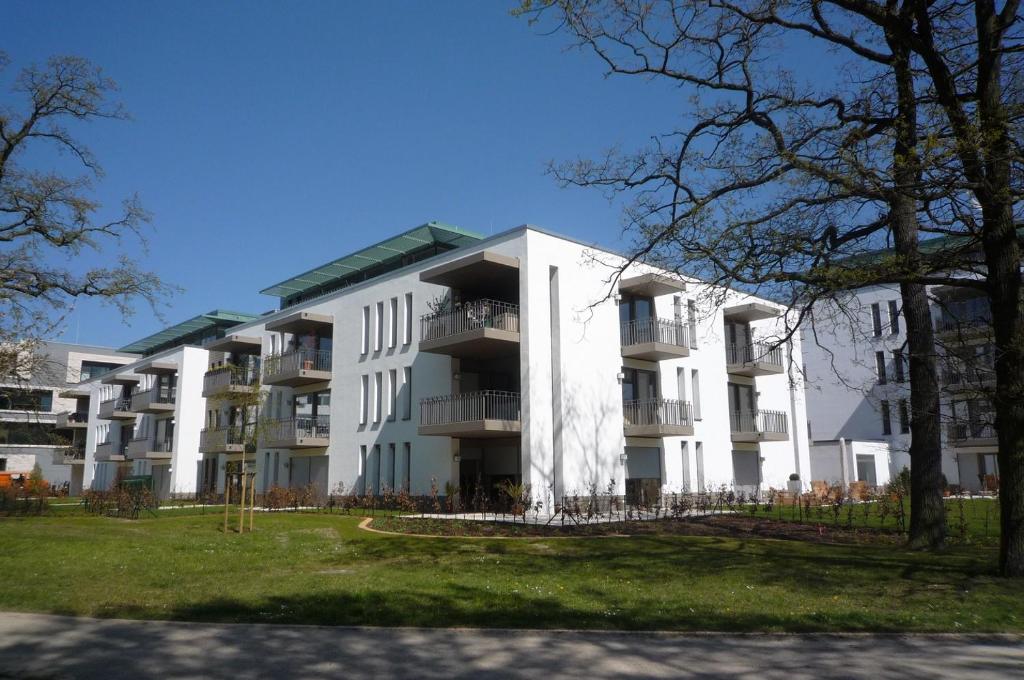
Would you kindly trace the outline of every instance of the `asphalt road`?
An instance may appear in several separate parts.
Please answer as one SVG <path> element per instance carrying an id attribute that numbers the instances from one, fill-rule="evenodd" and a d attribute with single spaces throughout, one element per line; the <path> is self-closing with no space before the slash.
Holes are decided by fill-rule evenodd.
<path id="1" fill-rule="evenodd" d="M 1019 636 L 779 635 L 696 635 L 510 630 L 337 628 L 309 626 L 183 623 L 92 619 L 0 612 L 0 678 L 100 678 L 104 679 L 183 678 L 385 678 L 526 677 L 709 678 L 722 677 L 793 680 L 831 678 L 970 678 L 974 680 L 1024 678 L 1024 638 Z"/>

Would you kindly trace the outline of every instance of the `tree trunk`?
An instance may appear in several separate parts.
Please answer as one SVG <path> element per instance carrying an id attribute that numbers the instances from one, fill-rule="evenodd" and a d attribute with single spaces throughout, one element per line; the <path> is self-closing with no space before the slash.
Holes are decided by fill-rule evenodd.
<path id="1" fill-rule="evenodd" d="M 915 548 L 939 548 L 944 545 L 946 529 L 943 495 L 940 420 L 941 416 L 934 334 L 926 287 L 922 284 L 905 282 L 900 284 L 909 359 L 911 434 L 910 457 L 911 461 L 910 518 L 909 545 Z M 893 55 L 893 66 L 897 90 L 898 120 L 896 124 L 893 162 L 895 186 L 889 201 L 891 226 L 901 265 L 912 272 L 920 269 L 919 229 L 915 191 L 920 179 L 920 161 L 916 151 L 917 141 L 916 99 L 908 49 L 898 37 L 898 30 L 886 32 Z"/>

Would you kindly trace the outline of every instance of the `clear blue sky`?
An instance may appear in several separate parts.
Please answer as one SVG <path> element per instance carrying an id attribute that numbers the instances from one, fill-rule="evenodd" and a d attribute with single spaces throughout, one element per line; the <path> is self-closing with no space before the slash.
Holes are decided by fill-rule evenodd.
<path id="1" fill-rule="evenodd" d="M 133 122 L 92 124 L 81 132 L 107 171 L 96 195 L 109 206 L 135 191 L 154 216 L 147 254 L 126 243 L 142 265 L 184 289 L 163 313 L 170 324 L 214 308 L 259 312 L 273 308 L 277 301 L 257 291 L 290 275 L 429 220 L 443 221 L 488 234 L 527 222 L 613 248 L 620 242 L 620 208 L 595 191 L 559 188 L 543 171 L 548 160 L 595 154 L 615 143 L 627 148 L 643 143 L 650 131 L 666 129 L 686 105 L 680 94 L 636 80 L 607 79 L 593 56 L 566 49 L 565 37 L 547 35 L 508 14 L 511 4 L 499 2 L 65 2 L 7 0 L 0 32 L 0 44 L 12 60 L 11 71 L 54 54 L 76 54 L 93 60 L 117 81 Z M 118 347 L 164 326 L 145 306 L 126 325 L 114 309 L 87 302 L 70 320 L 63 339 Z"/>

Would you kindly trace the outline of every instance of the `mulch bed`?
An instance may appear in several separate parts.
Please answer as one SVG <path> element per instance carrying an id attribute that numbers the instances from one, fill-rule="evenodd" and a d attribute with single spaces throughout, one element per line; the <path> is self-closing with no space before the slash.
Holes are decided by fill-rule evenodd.
<path id="1" fill-rule="evenodd" d="M 679 536 L 717 536 L 735 538 L 764 538 L 802 541 L 816 543 L 849 544 L 879 543 L 898 544 L 903 538 L 894 532 L 875 529 L 835 527 L 827 524 L 805 524 L 735 514 L 679 519 L 665 519 L 565 526 L 552 526 L 448 519 L 410 519 L 398 517 L 374 518 L 372 528 L 380 531 L 437 536 L 493 537 L 644 536 L 674 535 Z"/>

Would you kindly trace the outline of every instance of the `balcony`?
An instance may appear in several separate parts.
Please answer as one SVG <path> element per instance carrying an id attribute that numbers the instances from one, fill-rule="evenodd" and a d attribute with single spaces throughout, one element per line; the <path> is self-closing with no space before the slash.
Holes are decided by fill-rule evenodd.
<path id="1" fill-rule="evenodd" d="M 678 321 L 649 317 L 625 322 L 620 326 L 621 350 L 623 357 L 653 361 L 672 359 L 689 356 L 690 345 L 689 340 L 689 326 Z"/>
<path id="2" fill-rule="evenodd" d="M 261 434 L 261 446 L 268 448 L 280 448 L 295 449 L 328 447 L 330 438 L 330 421 L 327 415 L 304 416 L 267 422 Z"/>
<path id="3" fill-rule="evenodd" d="M 726 306 L 723 310 L 723 316 L 725 321 L 733 323 L 746 323 L 780 316 L 782 312 L 778 308 L 768 304 L 759 302 L 754 302 L 750 303 Z"/>
<path id="4" fill-rule="evenodd" d="M 935 321 L 935 330 L 938 335 L 946 337 L 974 337 L 990 332 L 991 326 L 991 311 L 986 298 L 969 298 L 967 299 L 953 299 L 940 302 L 941 312 Z"/>
<path id="5" fill-rule="evenodd" d="M 125 461 L 126 447 L 119 442 L 111 441 L 97 444 L 94 458 L 96 462 L 121 462 Z"/>
<path id="6" fill-rule="evenodd" d="M 655 297 L 682 292 L 686 290 L 685 283 L 677 278 L 654 273 L 647 273 L 635 276 L 621 278 L 618 285 L 620 293 L 649 297 Z"/>
<path id="7" fill-rule="evenodd" d="M 155 442 L 148 437 L 130 440 L 126 448 L 126 458 L 133 460 L 150 460 L 171 459 L 173 452 L 173 440 L 163 440 Z"/>
<path id="8" fill-rule="evenodd" d="M 751 411 L 739 411 L 730 413 L 730 424 L 732 442 L 787 441 L 789 437 L 788 432 L 788 418 L 784 412 L 759 410 L 755 412 Z"/>
<path id="9" fill-rule="evenodd" d="M 994 366 L 947 366 L 942 373 L 942 384 L 949 392 L 968 392 L 973 391 L 982 392 L 990 390 L 995 385 L 995 371 Z"/>
<path id="10" fill-rule="evenodd" d="M 989 422 L 958 420 L 947 424 L 947 438 L 959 447 L 994 447 L 998 445 L 997 433 L 993 424 Z"/>
<path id="11" fill-rule="evenodd" d="M 332 378 L 332 352 L 328 350 L 319 350 L 297 349 L 282 354 L 270 355 L 263 358 L 263 382 L 268 385 L 295 386 L 327 381 Z"/>
<path id="12" fill-rule="evenodd" d="M 85 429 L 88 425 L 88 412 L 65 412 L 57 415 L 55 423 L 55 429 L 62 430 Z"/>
<path id="13" fill-rule="evenodd" d="M 521 432 L 521 397 L 519 393 L 493 390 L 485 390 L 460 394 L 431 397 L 421 401 L 420 423 L 418 429 L 419 435 L 470 438 L 489 438 L 513 436 Z"/>
<path id="14" fill-rule="evenodd" d="M 199 450 L 203 453 L 242 453 L 245 447 L 245 433 L 241 427 L 223 427 L 221 428 L 203 428 L 200 433 Z"/>
<path id="15" fill-rule="evenodd" d="M 176 390 L 172 387 L 166 386 L 154 386 L 148 390 L 134 394 L 131 400 L 131 410 L 137 413 L 157 414 L 174 412 L 175 408 Z"/>
<path id="16" fill-rule="evenodd" d="M 84 464 L 85 454 L 85 450 L 83 446 L 76 446 L 55 450 L 53 453 L 52 465 L 67 465 Z"/>
<path id="17" fill-rule="evenodd" d="M 645 437 L 690 436 L 694 434 L 692 412 L 690 402 L 667 399 L 626 400 L 623 404 L 624 432 L 626 437 Z"/>
<path id="18" fill-rule="evenodd" d="M 206 398 L 235 393 L 252 393 L 258 390 L 259 374 L 258 368 L 247 366 L 226 365 L 205 372 L 202 396 Z"/>
<path id="19" fill-rule="evenodd" d="M 109 420 L 135 420 L 137 414 L 132 411 L 132 399 L 129 397 L 118 397 L 118 398 L 107 400 L 100 403 L 99 410 L 99 418 Z"/>
<path id="20" fill-rule="evenodd" d="M 728 344 L 726 348 L 727 373 L 751 377 L 779 374 L 784 373 L 782 347 L 762 342 L 754 342 L 746 345 Z"/>
<path id="21" fill-rule="evenodd" d="M 420 346 L 421 351 L 460 357 L 486 358 L 518 352 L 520 339 L 519 306 L 511 303 L 488 299 L 482 299 L 460 305 L 453 310 L 424 315 L 421 319 Z"/>

